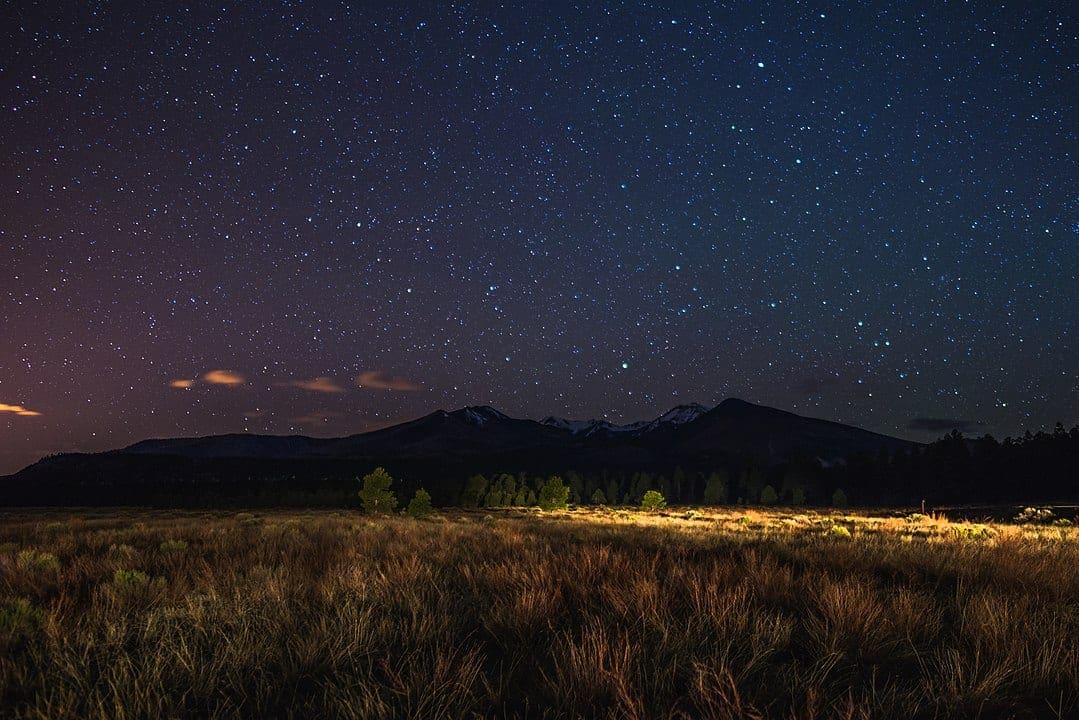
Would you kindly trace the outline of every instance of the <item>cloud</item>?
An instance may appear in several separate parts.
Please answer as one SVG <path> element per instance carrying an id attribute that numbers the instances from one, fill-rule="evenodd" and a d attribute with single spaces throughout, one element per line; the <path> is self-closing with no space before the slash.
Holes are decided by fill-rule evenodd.
<path id="1" fill-rule="evenodd" d="M 308 380 L 297 380 L 289 383 L 291 386 L 310 391 L 325 393 L 342 393 L 346 391 L 333 378 L 325 376 L 321 376 Z"/>
<path id="2" fill-rule="evenodd" d="M 218 369 L 210 371 L 204 374 L 203 379 L 207 382 L 212 384 L 229 385 L 239 385 L 245 383 L 245 378 L 242 374 L 229 370 Z"/>
<path id="3" fill-rule="evenodd" d="M 19 405 L 0 403 L 0 413 L 11 413 L 20 416 L 34 417 L 41 416 L 41 412 L 34 411 Z"/>
<path id="4" fill-rule="evenodd" d="M 194 381 L 187 379 L 176 379 L 169 382 L 169 387 L 181 389 L 185 389 L 190 388 L 194 385 Z"/>
<path id="5" fill-rule="evenodd" d="M 365 371 L 356 378 L 356 382 L 360 387 L 376 389 L 381 389 L 403 391 L 416 391 L 420 389 L 420 385 L 405 377 L 401 376 L 391 375 L 383 371 Z"/>
<path id="6" fill-rule="evenodd" d="M 300 425 L 321 425 L 329 423 L 342 416 L 336 412 L 325 412 L 321 413 L 313 412 L 304 415 L 296 416 L 289 419 L 292 423 Z"/>
<path id="7" fill-rule="evenodd" d="M 970 420 L 949 418 L 921 417 L 911 419 L 906 428 L 913 430 L 938 432 L 946 432 L 954 429 L 965 433 L 982 426 L 982 423 Z"/>

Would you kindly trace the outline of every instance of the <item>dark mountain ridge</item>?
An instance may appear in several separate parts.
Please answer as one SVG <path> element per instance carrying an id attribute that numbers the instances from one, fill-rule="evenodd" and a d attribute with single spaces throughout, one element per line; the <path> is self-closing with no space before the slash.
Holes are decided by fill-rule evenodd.
<path id="1" fill-rule="evenodd" d="M 274 505 L 343 507 L 355 504 L 356 478 L 383 464 L 396 477 L 401 499 L 423 486 L 440 506 L 458 504 L 468 477 L 481 473 L 528 495 L 553 473 L 565 476 L 578 503 L 603 495 L 611 503 L 637 503 L 647 487 L 659 488 L 672 504 L 713 501 L 758 503 L 767 485 L 783 504 L 830 504 L 838 491 L 858 504 L 915 506 L 922 501 L 949 503 L 1067 501 L 1079 497 L 1074 468 L 1079 465 L 1079 427 L 999 441 L 987 436 L 972 441 L 955 432 L 927 445 L 729 398 L 712 409 L 683 404 L 654 419 L 621 425 L 600 421 L 514 419 L 487 405 L 439 411 L 390 427 L 340 438 L 238 434 L 142 441 L 118 450 L 88 454 L 64 454 L 47 457 L 15 474 L 0 478 L 0 505 L 153 505 L 167 507 L 248 507 Z"/>

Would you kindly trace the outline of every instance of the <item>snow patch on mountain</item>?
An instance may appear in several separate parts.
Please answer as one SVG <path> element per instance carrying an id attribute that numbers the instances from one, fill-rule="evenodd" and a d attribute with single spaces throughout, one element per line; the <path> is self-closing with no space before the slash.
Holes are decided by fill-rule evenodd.
<path id="1" fill-rule="evenodd" d="M 636 422 L 623 425 L 619 425 L 603 420 L 573 420 L 549 416 L 541 420 L 541 424 L 565 430 L 576 436 L 587 437 L 598 435 L 634 435 L 649 432 L 665 426 L 678 426 L 692 421 L 709 411 L 707 407 L 695 403 L 686 405 L 679 405 L 653 420 Z"/>

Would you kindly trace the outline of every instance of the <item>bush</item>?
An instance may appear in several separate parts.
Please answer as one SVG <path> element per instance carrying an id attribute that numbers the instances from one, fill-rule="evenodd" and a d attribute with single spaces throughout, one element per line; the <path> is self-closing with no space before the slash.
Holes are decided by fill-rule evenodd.
<path id="1" fill-rule="evenodd" d="M 188 545 L 186 541 L 182 540 L 165 540 L 160 544 L 159 549 L 164 553 L 180 553 L 187 549 Z"/>
<path id="2" fill-rule="evenodd" d="M 19 552 L 16 558 L 16 564 L 20 569 L 47 572 L 58 572 L 61 566 L 58 558 L 54 554 L 41 552 L 37 552 L 33 550 L 24 550 Z"/>
<path id="3" fill-rule="evenodd" d="M 641 503 L 641 509 L 648 511 L 657 511 L 666 507 L 666 502 L 664 496 L 658 491 L 654 490 L 650 490 L 644 493 Z"/>
<path id="4" fill-rule="evenodd" d="M 850 532 L 846 527 L 839 525 L 833 525 L 828 531 L 827 535 L 832 538 L 849 539 L 852 537 Z"/>
<path id="5" fill-rule="evenodd" d="M 378 467 L 363 478 L 363 487 L 359 492 L 364 511 L 370 513 L 389 513 L 396 509 L 398 502 L 395 494 L 389 488 L 393 481 L 392 477 L 383 467 Z"/>
<path id="6" fill-rule="evenodd" d="M 991 538 L 994 533 L 992 529 L 982 524 L 975 524 L 971 525 L 962 525 L 954 527 L 953 530 L 957 538 L 963 538 L 973 541 L 985 540 Z"/>
<path id="7" fill-rule="evenodd" d="M 428 492 L 422 488 L 419 488 L 409 503 L 406 510 L 407 514 L 414 518 L 421 518 L 429 516 L 434 511 L 431 502 L 431 498 Z"/>
<path id="8" fill-rule="evenodd" d="M 148 575 L 138 570 L 127 570 L 119 569 L 114 572 L 113 582 L 121 591 L 133 591 L 145 588 L 150 584 L 150 579 Z"/>
<path id="9" fill-rule="evenodd" d="M 1053 519 L 1054 515 L 1053 511 L 1049 508 L 1025 507 L 1015 518 L 1016 522 L 1023 523 L 1048 523 Z"/>
<path id="10" fill-rule="evenodd" d="M 564 510 L 568 508 L 568 500 L 570 488 L 564 485 L 562 478 L 556 475 L 549 478 L 541 488 L 538 501 L 541 509 L 549 511 L 559 509 Z"/>
<path id="11" fill-rule="evenodd" d="M 5 636 L 10 640 L 22 640 L 33 636 L 44 623 L 45 617 L 44 611 L 34 606 L 27 598 L 6 598 L 0 605 L 0 636 Z"/>
<path id="12" fill-rule="evenodd" d="M 138 570 L 117 569 L 114 573 L 111 588 L 112 593 L 116 597 L 128 600 L 143 601 L 151 600 L 159 596 L 165 590 L 166 582 L 164 577 L 152 578 L 147 574 Z"/>

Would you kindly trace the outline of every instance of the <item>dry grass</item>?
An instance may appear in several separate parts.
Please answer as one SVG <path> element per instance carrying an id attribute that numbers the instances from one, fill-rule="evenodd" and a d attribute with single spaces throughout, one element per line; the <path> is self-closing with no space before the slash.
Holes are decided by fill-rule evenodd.
<path id="1" fill-rule="evenodd" d="M 366 517 L 350 512 L 273 513 L 25 512 L 0 515 L 0 716 L 24 718 L 307 717 L 374 718 L 561 717 L 680 718 L 814 718 L 1075 717 L 1079 708 L 1079 532 L 1073 528 L 955 524 L 941 518 L 741 511 L 643 514 L 628 511 L 456 513 L 426 521 Z"/>

